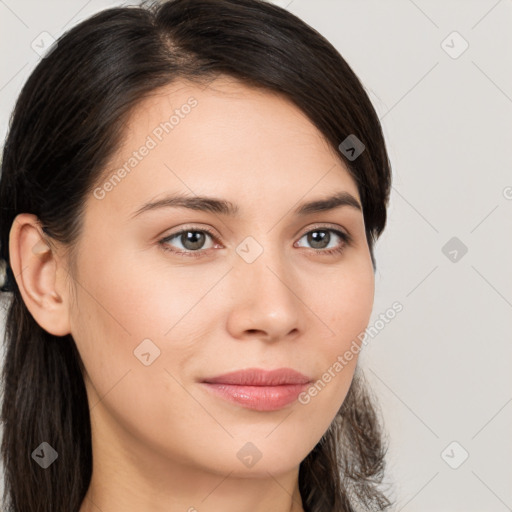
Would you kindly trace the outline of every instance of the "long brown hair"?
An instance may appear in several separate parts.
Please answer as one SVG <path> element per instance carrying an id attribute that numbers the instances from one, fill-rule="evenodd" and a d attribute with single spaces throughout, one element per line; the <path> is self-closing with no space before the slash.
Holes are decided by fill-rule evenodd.
<path id="1" fill-rule="evenodd" d="M 64 34 L 50 53 L 36 67 L 25 84 L 14 109 L 3 153 L 0 181 L 0 256 L 9 262 L 9 232 L 15 216 L 23 211 L 37 215 L 46 234 L 71 248 L 81 233 L 84 203 L 103 173 L 108 159 L 119 146 L 128 114 L 151 92 L 180 78 L 203 84 L 222 74 L 234 77 L 250 85 L 280 93 L 300 107 L 338 153 L 357 184 L 362 203 L 368 243 L 374 269 L 373 244 L 384 229 L 392 175 L 379 120 L 359 79 L 334 47 L 316 31 L 288 11 L 261 0 L 172 0 L 149 5 L 108 9 L 88 18 Z M 7 311 L 1 418 L 3 423 L 2 454 L 5 474 L 4 507 L 5 512 L 78 512 L 90 483 L 92 468 L 90 417 L 82 373 L 84 369 L 72 335 L 57 337 L 42 329 L 31 316 L 11 275 L 10 303 Z M 306 512 L 343 512 L 386 509 L 391 503 L 380 487 L 383 479 L 386 444 L 375 404 L 358 368 L 345 400 L 330 428 L 301 464 L 299 474 L 300 492 Z M 58 451 L 58 461 L 43 471 L 32 459 L 30 454 L 44 440 Z M 348 158 L 337 147 L 351 134 L 365 144 L 365 149 L 356 159 Z"/>

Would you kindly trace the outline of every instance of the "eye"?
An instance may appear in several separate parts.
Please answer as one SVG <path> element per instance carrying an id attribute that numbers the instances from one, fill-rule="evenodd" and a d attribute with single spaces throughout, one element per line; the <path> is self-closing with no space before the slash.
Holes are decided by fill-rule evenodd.
<path id="1" fill-rule="evenodd" d="M 208 238 L 216 239 L 212 231 L 204 228 L 200 229 L 188 228 L 190 229 L 184 229 L 174 234 L 168 236 L 160 240 L 159 242 L 163 249 L 174 253 L 180 255 L 196 257 L 201 256 L 201 252 L 208 250 L 208 248 L 204 249 L 205 240 Z M 169 247 L 169 242 L 176 239 L 179 244 L 183 247 L 179 250 L 173 249 Z"/>
<path id="2" fill-rule="evenodd" d="M 205 228 L 198 229 L 194 228 L 185 228 L 160 240 L 159 243 L 164 251 L 168 251 L 181 256 L 194 257 L 200 257 L 216 245 L 204 248 L 205 242 L 209 238 L 216 241 L 216 237 L 213 232 Z M 341 253 L 345 250 L 346 246 L 351 244 L 352 240 L 350 235 L 339 230 L 324 226 L 320 226 L 305 233 L 300 239 L 306 238 L 307 242 L 312 246 L 311 248 L 315 253 L 326 255 Z M 174 240 L 182 246 L 177 248 L 174 244 L 170 244 Z M 293 247 L 303 247 L 296 243 Z M 340 240 L 336 244 L 336 239 Z M 334 241 L 334 245 L 330 244 Z"/>
<path id="3" fill-rule="evenodd" d="M 301 239 L 306 238 L 308 244 L 310 244 L 315 252 L 323 254 L 332 254 L 344 252 L 346 246 L 350 244 L 351 238 L 348 234 L 336 229 L 323 226 L 319 226 L 313 230 L 309 231 L 302 236 Z M 341 242 L 336 243 L 336 238 L 340 239 Z M 334 245 L 329 246 L 334 239 Z"/>

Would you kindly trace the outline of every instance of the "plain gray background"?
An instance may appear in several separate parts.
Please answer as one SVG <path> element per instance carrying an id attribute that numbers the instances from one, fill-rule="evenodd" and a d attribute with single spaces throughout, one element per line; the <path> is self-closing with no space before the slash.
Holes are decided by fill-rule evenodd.
<path id="1" fill-rule="evenodd" d="M 441 0 L 287 0 L 273 2 L 289 9 L 328 38 L 360 77 L 381 119 L 394 173 L 387 229 L 377 244 L 376 300 L 370 326 L 397 300 L 404 309 L 371 339 L 362 353 L 360 363 L 379 398 L 390 441 L 387 478 L 395 485 L 396 511 L 413 512 L 497 512 L 512 510 L 512 385 L 512 321 L 512 70 L 510 66 L 512 51 L 512 2 L 508 0 L 451 1 Z M 1 75 L 0 80 L 0 136 L 4 140 L 9 117 L 20 88 L 40 58 L 31 45 L 43 31 L 56 37 L 90 14 L 121 2 L 102 0 L 19 1 L 0 0 Z"/>

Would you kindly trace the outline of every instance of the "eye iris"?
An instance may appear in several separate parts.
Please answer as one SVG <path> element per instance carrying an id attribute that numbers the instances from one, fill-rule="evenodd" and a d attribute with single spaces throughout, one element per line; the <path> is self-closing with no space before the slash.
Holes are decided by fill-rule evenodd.
<path id="1" fill-rule="evenodd" d="M 308 234 L 308 243 L 311 243 L 312 247 L 318 249 L 325 248 L 329 244 L 330 240 L 330 233 L 327 231 L 313 231 Z M 320 242 L 320 246 L 316 246 L 314 245 Z"/>
<path id="2" fill-rule="evenodd" d="M 204 243 L 205 239 L 205 234 L 201 232 L 197 231 L 188 231 L 181 234 L 181 241 L 183 245 L 186 249 L 191 250 L 200 249 Z"/>

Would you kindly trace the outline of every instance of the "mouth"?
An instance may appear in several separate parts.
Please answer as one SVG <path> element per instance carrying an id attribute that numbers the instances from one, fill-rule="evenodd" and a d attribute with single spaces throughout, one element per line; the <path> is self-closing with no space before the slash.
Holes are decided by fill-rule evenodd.
<path id="1" fill-rule="evenodd" d="M 238 371 L 214 377 L 203 379 L 200 383 L 216 396 L 250 409 L 261 411 L 273 411 L 281 409 L 294 402 L 302 391 L 306 389 L 312 380 L 301 373 L 289 368 L 282 368 L 270 371 L 254 368 Z"/>

